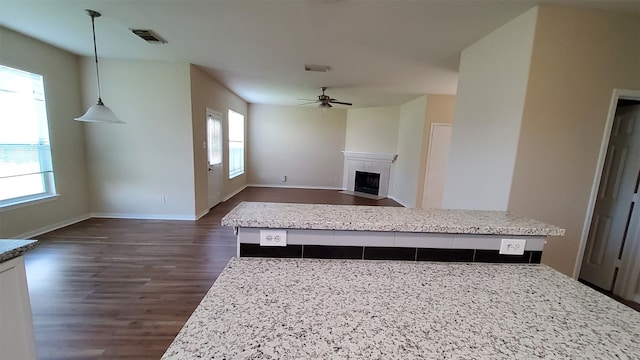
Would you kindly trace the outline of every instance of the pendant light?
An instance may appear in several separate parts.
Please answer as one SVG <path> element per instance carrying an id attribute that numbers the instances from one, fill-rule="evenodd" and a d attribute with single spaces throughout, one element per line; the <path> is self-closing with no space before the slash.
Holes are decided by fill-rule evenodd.
<path id="1" fill-rule="evenodd" d="M 92 10 L 86 9 L 86 11 L 91 18 L 93 34 L 94 54 L 96 66 L 97 83 L 98 91 L 98 99 L 97 104 L 90 107 L 84 115 L 75 119 L 76 121 L 91 122 L 120 123 L 124 123 L 124 121 L 118 119 L 112 111 L 102 102 L 101 95 L 98 61 L 96 41 L 95 30 L 95 18 L 101 16 L 100 13 Z"/>

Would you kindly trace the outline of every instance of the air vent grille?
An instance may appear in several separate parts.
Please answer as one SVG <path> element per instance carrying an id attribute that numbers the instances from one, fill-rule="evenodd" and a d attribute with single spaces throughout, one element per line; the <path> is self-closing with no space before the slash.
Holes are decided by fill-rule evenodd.
<path id="1" fill-rule="evenodd" d="M 147 42 L 153 44 L 164 44 L 168 42 L 152 30 L 146 29 L 130 29 L 133 33 Z"/>
<path id="2" fill-rule="evenodd" d="M 331 70 L 330 66 L 322 65 L 309 65 L 305 64 L 305 71 L 310 72 L 327 72 Z"/>

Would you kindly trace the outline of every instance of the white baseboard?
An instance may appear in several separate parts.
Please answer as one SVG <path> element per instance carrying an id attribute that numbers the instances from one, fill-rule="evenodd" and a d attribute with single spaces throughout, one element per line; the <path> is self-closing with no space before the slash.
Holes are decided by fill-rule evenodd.
<path id="1" fill-rule="evenodd" d="M 127 219 L 152 220 L 172 220 L 189 221 L 193 221 L 197 220 L 196 216 L 192 215 L 166 214 L 137 214 L 115 213 L 93 213 L 92 216 L 96 218 L 104 218 Z"/>
<path id="2" fill-rule="evenodd" d="M 223 202 L 225 202 L 232 198 L 232 197 L 236 195 L 245 189 L 249 185 L 245 185 L 243 186 L 237 190 L 230 194 L 225 197 L 224 196 Z"/>
<path id="3" fill-rule="evenodd" d="M 209 213 L 210 209 L 207 209 L 205 210 L 200 213 L 196 215 L 196 220 L 197 220 L 201 218 Z"/>
<path id="4" fill-rule="evenodd" d="M 390 199 L 391 199 L 395 201 L 404 207 L 407 208 L 408 206 L 400 200 L 394 196 L 392 195 L 390 195 L 386 196 Z"/>
<path id="5" fill-rule="evenodd" d="M 343 190 L 342 186 L 338 187 L 316 186 L 293 185 L 292 185 L 270 184 L 249 184 L 248 187 L 262 187 L 283 188 L 290 188 L 307 189 L 328 190 Z"/>
<path id="6" fill-rule="evenodd" d="M 49 232 L 71 225 L 91 218 L 93 216 L 90 214 L 86 214 L 77 217 L 53 224 L 42 227 L 38 229 L 34 230 L 12 237 L 14 239 L 29 239 L 42 234 Z"/>

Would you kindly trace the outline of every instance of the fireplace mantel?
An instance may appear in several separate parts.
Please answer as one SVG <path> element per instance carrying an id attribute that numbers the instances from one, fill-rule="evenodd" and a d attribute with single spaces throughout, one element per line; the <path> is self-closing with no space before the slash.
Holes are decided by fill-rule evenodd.
<path id="1" fill-rule="evenodd" d="M 398 154 L 385 154 L 364 152 L 342 151 L 346 160 L 360 160 L 380 162 L 392 164 L 397 158 Z"/>

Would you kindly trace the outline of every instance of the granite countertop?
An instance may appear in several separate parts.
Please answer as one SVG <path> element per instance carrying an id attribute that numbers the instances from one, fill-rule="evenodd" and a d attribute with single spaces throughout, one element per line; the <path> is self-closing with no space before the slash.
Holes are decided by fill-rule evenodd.
<path id="1" fill-rule="evenodd" d="M 162 360 L 203 358 L 210 359 L 343 359 L 413 359 L 417 358 L 436 359 L 638 359 L 640 355 L 640 313 L 617 302 L 544 265 L 528 265 L 334 260 L 241 258 L 232 260 L 209 291 L 164 355 Z"/>
<path id="2" fill-rule="evenodd" d="M 370 231 L 443 233 L 462 234 L 561 236 L 565 233 L 564 229 L 528 218 L 501 211 L 456 210 L 448 209 L 420 209 L 396 207 L 341 205 L 301 204 L 256 202 L 242 202 L 222 219 L 222 225 L 238 227 L 304 229 L 347 230 Z"/>
<path id="3" fill-rule="evenodd" d="M 26 252 L 34 248 L 37 244 L 37 240 L 24 240 L 4 239 L 0 239 L 0 263 L 22 255 Z"/>

